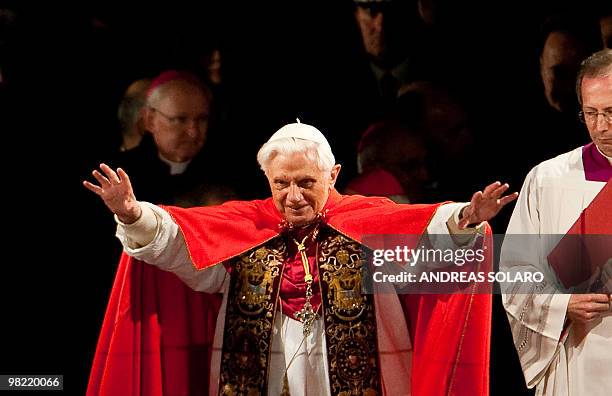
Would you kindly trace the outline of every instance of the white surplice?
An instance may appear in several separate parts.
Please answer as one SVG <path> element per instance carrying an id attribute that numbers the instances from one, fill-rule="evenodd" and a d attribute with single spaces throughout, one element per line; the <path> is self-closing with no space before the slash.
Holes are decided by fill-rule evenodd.
<path id="1" fill-rule="evenodd" d="M 518 284 L 503 291 L 503 300 L 527 385 L 530 389 L 536 385 L 536 395 L 573 396 L 600 396 L 612 394 L 612 312 L 606 313 L 599 319 L 587 325 L 566 322 L 566 313 L 570 294 L 559 294 L 560 287 L 547 262 L 547 256 L 605 184 L 605 182 L 585 181 L 581 147 L 539 164 L 529 172 L 523 185 L 508 227 L 507 234 L 537 235 L 532 237 L 505 237 L 516 242 L 503 244 L 499 271 L 527 271 L 537 269 L 545 274 L 546 280 L 540 284 Z"/>

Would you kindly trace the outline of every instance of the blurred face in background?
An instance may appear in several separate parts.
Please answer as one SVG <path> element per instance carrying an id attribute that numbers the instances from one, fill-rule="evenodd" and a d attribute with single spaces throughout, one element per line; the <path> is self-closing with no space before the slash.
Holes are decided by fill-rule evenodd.
<path id="1" fill-rule="evenodd" d="M 375 59 L 379 59 L 383 57 L 387 51 L 387 34 L 384 29 L 385 19 L 385 15 L 382 10 L 382 8 L 376 8 L 358 5 L 355 10 L 355 15 L 361 34 L 362 39 L 366 52 Z"/>
<path id="2" fill-rule="evenodd" d="M 121 127 L 121 131 L 123 138 L 123 142 L 121 146 L 122 151 L 129 150 L 139 145 L 142 138 L 146 132 L 144 116 L 145 113 L 143 109 L 146 101 L 146 94 L 151 82 L 151 79 L 139 79 L 130 84 L 125 92 L 118 109 L 118 117 Z"/>
<path id="3" fill-rule="evenodd" d="M 423 131 L 392 121 L 382 121 L 371 125 L 364 134 L 360 143 L 360 149 L 357 160 L 360 173 L 367 174 L 378 169 L 383 169 L 392 174 L 402 187 L 405 195 L 409 198 L 409 202 L 418 202 L 423 200 L 425 187 L 431 178 L 426 164 L 427 150 L 424 139 Z"/>
<path id="4" fill-rule="evenodd" d="M 204 145 L 208 128 L 208 122 L 210 110 L 210 101 L 207 95 L 199 88 L 185 81 L 175 80 L 157 88 L 161 90 L 157 98 L 149 103 L 147 115 L 147 128 L 152 134 L 159 152 L 165 159 L 176 162 L 185 162 L 190 160 L 198 154 Z"/>
<path id="5" fill-rule="evenodd" d="M 580 62 L 587 56 L 580 42 L 570 35 L 557 31 L 553 31 L 548 36 L 545 42 L 542 53 L 540 57 L 540 72 L 543 84 L 545 97 L 550 107 L 560 112 L 574 112 L 576 104 L 575 97 L 575 80 Z"/>
<path id="6" fill-rule="evenodd" d="M 384 67 L 390 67 L 402 59 L 406 48 L 410 47 L 411 41 L 415 37 L 411 32 L 416 29 L 416 10 L 411 13 L 407 6 L 398 1 L 373 1 L 357 3 L 354 14 L 366 52 L 374 62 Z"/>
<path id="7" fill-rule="evenodd" d="M 425 194 L 424 190 L 430 178 L 426 163 L 427 150 L 424 141 L 419 135 L 405 133 L 396 137 L 394 145 L 389 145 L 386 150 L 387 155 L 385 167 L 388 170 L 395 176 L 402 186 L 411 203 L 412 202 L 421 202 Z"/>

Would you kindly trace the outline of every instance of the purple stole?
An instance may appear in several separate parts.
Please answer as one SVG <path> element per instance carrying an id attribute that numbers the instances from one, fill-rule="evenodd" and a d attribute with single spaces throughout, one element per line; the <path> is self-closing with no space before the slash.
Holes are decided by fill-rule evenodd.
<path id="1" fill-rule="evenodd" d="M 612 166 L 606 157 L 601 154 L 593 142 L 584 146 L 582 150 L 582 158 L 585 175 L 585 179 L 588 181 L 597 181 L 606 182 L 612 178 Z"/>

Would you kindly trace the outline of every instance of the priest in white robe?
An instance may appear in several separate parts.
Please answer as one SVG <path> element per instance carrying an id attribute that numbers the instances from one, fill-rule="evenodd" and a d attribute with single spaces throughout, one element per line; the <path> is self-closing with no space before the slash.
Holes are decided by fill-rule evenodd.
<path id="1" fill-rule="evenodd" d="M 502 287 L 503 300 L 527 386 L 531 388 L 536 387 L 536 395 L 574 396 L 581 395 L 610 395 L 612 391 L 612 296 L 609 289 L 573 294 L 556 277 L 549 264 L 548 256 L 562 237 L 594 199 L 608 199 L 611 194 L 612 160 L 612 49 L 595 53 L 582 63 L 577 82 L 577 91 L 582 110 L 581 115 L 593 142 L 543 162 L 531 170 L 525 180 L 509 224 L 500 262 L 500 271 L 540 271 L 546 276 L 543 282 Z M 534 237 L 520 237 L 512 235 L 534 235 Z"/>

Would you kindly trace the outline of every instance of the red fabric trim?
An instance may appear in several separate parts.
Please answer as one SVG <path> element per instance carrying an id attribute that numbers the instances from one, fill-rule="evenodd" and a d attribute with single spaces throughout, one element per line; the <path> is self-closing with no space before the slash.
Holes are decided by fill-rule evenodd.
<path id="1" fill-rule="evenodd" d="M 208 374 L 210 370 L 210 359 L 217 315 L 221 302 L 221 296 L 193 291 L 174 275 L 133 259 L 124 254 L 120 261 L 98 343 L 87 390 L 87 396 L 190 395 L 208 395 Z"/>
<path id="2" fill-rule="evenodd" d="M 393 174 L 386 170 L 381 168 L 377 168 L 362 174 L 350 181 L 345 190 L 353 191 L 359 194 L 366 195 L 387 196 L 400 195 L 404 195 L 407 193 Z"/>
<path id="3" fill-rule="evenodd" d="M 223 262 L 267 241 L 281 233 L 283 220 L 271 197 L 265 200 L 253 201 L 232 201 L 219 206 L 192 208 L 188 209 L 168 206 L 163 207 L 172 217 L 179 227 L 186 241 L 189 253 L 196 268 L 201 269 Z M 365 234 L 422 234 L 439 205 L 399 205 L 386 198 L 356 196 L 342 196 L 333 189 L 323 210 L 324 220 L 335 229 L 361 243 Z"/>
<path id="4" fill-rule="evenodd" d="M 178 207 L 162 206 L 172 217 L 179 227 L 185 239 L 191 259 L 197 269 L 203 269 L 222 262 L 238 255 L 278 235 L 282 219 L 271 198 L 263 201 L 231 201 L 219 206 L 200 207 L 187 209 Z"/>
<path id="5" fill-rule="evenodd" d="M 404 308 L 413 344 L 413 355 L 411 379 L 412 396 L 485 396 L 489 394 L 489 369 L 492 310 L 492 287 L 485 283 L 472 285 L 472 294 L 446 294 L 402 295 L 400 299 Z M 487 272 L 492 270 L 492 230 L 487 226 L 486 232 L 487 258 L 478 270 Z"/>

